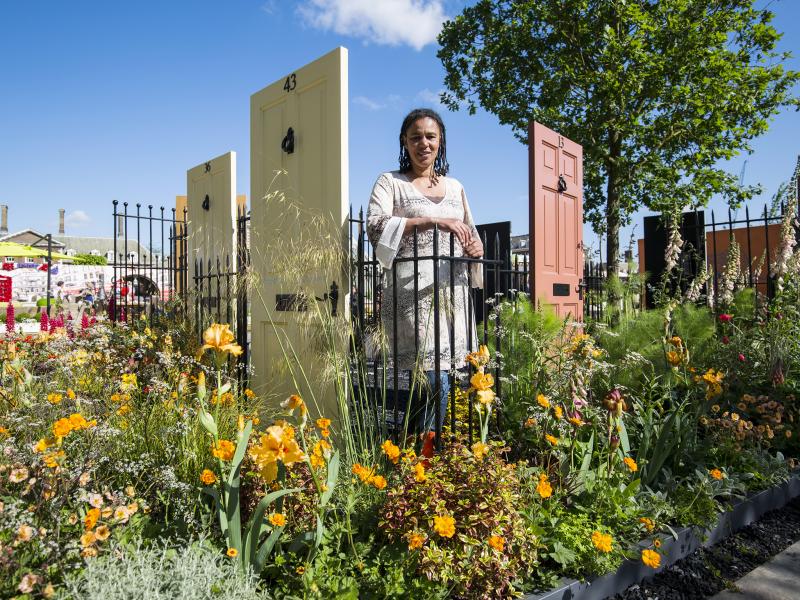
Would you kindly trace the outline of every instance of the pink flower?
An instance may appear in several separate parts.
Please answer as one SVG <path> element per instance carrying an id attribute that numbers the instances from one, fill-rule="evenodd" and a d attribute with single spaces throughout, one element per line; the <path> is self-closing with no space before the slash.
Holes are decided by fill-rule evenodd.
<path id="1" fill-rule="evenodd" d="M 730 340 L 728 336 L 723 336 L 722 339 L 722 343 L 726 345 L 730 342 Z"/>
<path id="2" fill-rule="evenodd" d="M 47 313 L 43 311 L 41 314 L 40 321 L 40 331 L 45 332 L 49 331 L 49 319 Z"/>
<path id="3" fill-rule="evenodd" d="M 725 313 L 723 313 L 718 316 L 719 321 L 724 323 L 729 322 L 732 320 L 732 315 Z"/>
<path id="4" fill-rule="evenodd" d="M 738 360 L 741 362 L 745 362 L 746 358 L 745 358 L 744 354 L 740 353 L 738 356 Z"/>

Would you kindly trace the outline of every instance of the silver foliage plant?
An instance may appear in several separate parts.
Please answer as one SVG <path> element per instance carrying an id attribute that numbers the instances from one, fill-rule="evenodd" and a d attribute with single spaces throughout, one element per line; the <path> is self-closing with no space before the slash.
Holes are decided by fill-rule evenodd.
<path id="1" fill-rule="evenodd" d="M 67 579 L 59 598 L 94 600 L 173 600 L 177 598 L 184 600 L 255 600 L 271 598 L 267 593 L 258 589 L 255 577 L 244 574 L 237 562 L 223 555 L 209 544 L 200 541 L 178 548 L 157 544 L 146 548 L 141 544 L 118 548 L 112 553 L 87 562 L 83 570 Z"/>

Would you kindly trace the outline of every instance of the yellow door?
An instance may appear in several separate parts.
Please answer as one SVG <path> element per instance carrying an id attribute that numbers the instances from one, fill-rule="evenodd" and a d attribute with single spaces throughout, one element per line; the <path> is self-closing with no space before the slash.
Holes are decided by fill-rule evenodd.
<path id="1" fill-rule="evenodd" d="M 348 153 L 347 50 L 341 47 L 283 77 L 251 96 L 251 257 L 255 281 L 251 298 L 253 387 L 278 401 L 293 393 L 301 393 L 313 412 L 336 415 L 336 395 L 331 376 L 334 372 L 332 350 L 342 360 L 346 351 L 346 339 L 330 344 L 324 339 L 332 323 L 345 324 L 349 296 L 343 273 L 343 256 L 347 240 L 348 192 Z M 332 303 L 326 297 L 334 283 L 338 289 L 336 317 L 331 316 Z"/>
<path id="2" fill-rule="evenodd" d="M 215 273 L 217 257 L 219 258 L 222 272 L 226 270 L 226 257 L 230 257 L 230 269 L 234 271 L 236 264 L 236 213 L 237 209 L 236 184 L 236 152 L 229 152 L 199 165 L 187 171 L 187 217 L 189 222 L 187 246 L 190 289 L 194 288 L 195 262 L 203 261 L 202 274 L 208 274 L 208 261 L 211 260 Z"/>

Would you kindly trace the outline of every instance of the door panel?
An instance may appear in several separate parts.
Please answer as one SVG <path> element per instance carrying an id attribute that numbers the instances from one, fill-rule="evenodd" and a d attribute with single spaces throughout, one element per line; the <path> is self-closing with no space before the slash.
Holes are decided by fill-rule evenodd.
<path id="1" fill-rule="evenodd" d="M 583 181 L 582 162 L 582 147 L 538 123 L 532 123 L 529 129 L 529 183 L 531 248 L 532 252 L 531 293 L 538 303 L 552 306 L 560 317 L 571 315 L 573 319 L 581 321 L 583 317 L 583 307 L 579 292 L 582 274 L 583 259 L 582 244 L 582 185 Z"/>
<path id="2" fill-rule="evenodd" d="M 225 257 L 230 256 L 232 270 L 236 268 L 236 252 L 235 248 L 236 232 L 236 152 L 230 152 L 205 162 L 187 171 L 187 218 L 189 222 L 189 234 L 187 242 L 189 278 L 189 284 L 192 288 L 196 260 L 203 260 L 203 273 L 207 273 L 209 258 L 216 266 L 216 258 L 220 258 L 221 265 L 225 265 Z M 208 195 L 208 209 L 202 207 Z M 177 218 L 181 219 L 182 215 L 178 213 Z"/>
<path id="3" fill-rule="evenodd" d="M 349 303 L 341 262 L 315 259 L 320 253 L 343 255 L 346 247 L 349 200 L 348 190 L 347 103 L 347 49 L 339 48 L 296 70 L 251 96 L 251 259 L 257 282 L 252 305 L 252 342 L 253 386 L 278 401 L 293 393 L 299 393 L 305 398 L 313 412 L 335 416 L 336 400 L 332 383 L 321 374 L 330 368 L 330 361 L 322 354 L 316 309 L 330 313 L 330 304 L 324 299 L 333 281 L 338 285 L 337 319 L 345 319 Z M 339 357 L 346 356 L 346 346 L 335 350 Z M 303 369 L 302 374 L 295 360 L 286 361 L 287 357 L 296 357 Z M 293 137 L 293 149 L 289 147 L 289 127 Z"/>

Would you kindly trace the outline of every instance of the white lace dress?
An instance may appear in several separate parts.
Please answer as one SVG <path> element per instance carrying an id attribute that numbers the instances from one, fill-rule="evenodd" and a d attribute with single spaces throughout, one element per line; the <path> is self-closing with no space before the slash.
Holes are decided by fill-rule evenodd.
<path id="1" fill-rule="evenodd" d="M 445 193 L 442 199 L 431 199 L 419 192 L 405 175 L 395 171 L 381 174 L 373 187 L 367 213 L 367 234 L 375 249 L 376 257 L 384 269 L 384 289 L 381 306 L 381 319 L 387 340 L 387 355 L 399 370 L 434 370 L 436 363 L 433 303 L 434 296 L 433 259 L 419 260 L 417 278 L 418 300 L 415 307 L 415 279 L 413 262 L 398 261 L 394 259 L 414 256 L 414 233 L 403 235 L 407 218 L 432 217 L 459 219 L 472 228 L 474 236 L 478 237 L 463 187 L 459 181 L 450 177 L 444 177 Z M 477 348 L 474 315 L 469 303 L 469 286 L 482 287 L 482 269 L 476 264 L 468 268 L 467 263 L 453 263 L 453 285 L 451 289 L 449 260 L 439 260 L 439 365 L 442 372 L 447 372 L 451 365 L 451 323 L 454 336 L 454 367 L 464 367 L 466 353 Z M 420 257 L 433 255 L 434 229 L 417 232 L 417 253 Z M 438 239 L 439 256 L 449 256 L 451 251 L 450 232 L 439 232 Z M 394 289 L 392 267 L 396 268 L 397 328 L 394 324 Z M 454 242 L 453 257 L 465 256 L 457 237 Z M 397 356 L 393 357 L 395 334 L 397 338 Z"/>

